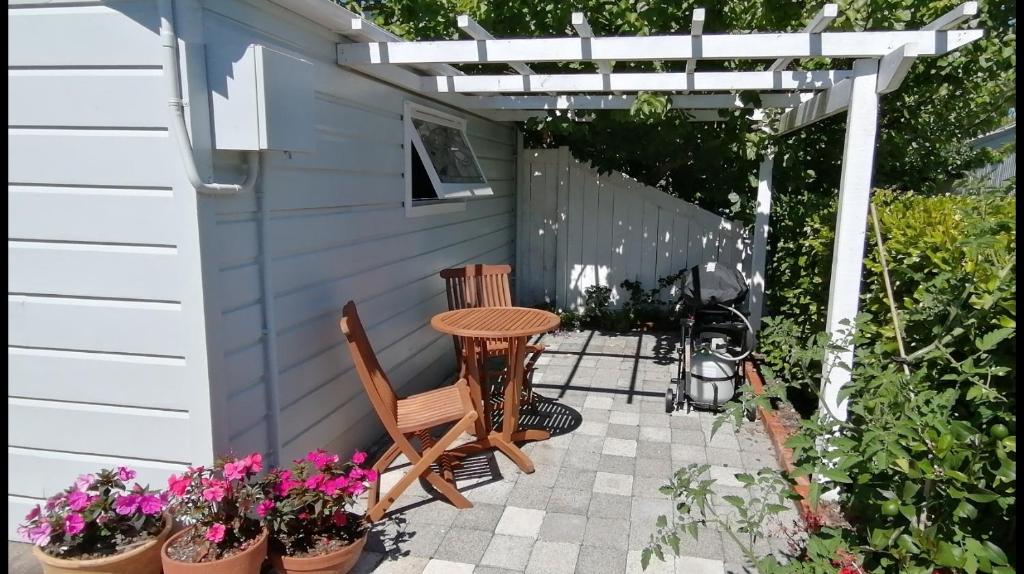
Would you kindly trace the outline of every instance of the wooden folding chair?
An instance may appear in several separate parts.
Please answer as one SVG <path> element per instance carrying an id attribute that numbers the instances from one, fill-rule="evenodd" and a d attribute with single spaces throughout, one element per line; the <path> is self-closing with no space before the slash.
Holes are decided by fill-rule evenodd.
<path id="1" fill-rule="evenodd" d="M 370 489 L 367 515 L 370 522 L 378 521 L 391 505 L 412 482 L 422 476 L 443 496 L 457 508 L 471 508 L 472 504 L 456 489 L 452 481 L 451 458 L 444 452 L 461 434 L 472 427 L 478 416 L 473 404 L 468 383 L 464 378 L 452 385 L 402 398 L 397 396 L 377 359 L 358 316 L 354 302 L 350 301 L 344 307 L 340 326 L 345 335 L 357 371 L 373 407 L 394 443 L 372 467 L 381 475 L 400 454 L 404 454 L 413 466 L 383 497 L 379 499 L 379 481 L 374 483 Z M 435 439 L 429 430 L 452 421 L 453 425 L 440 439 Z M 435 462 L 442 469 L 443 478 L 430 469 Z M 415 437 L 421 446 L 418 451 L 409 441 Z"/>
<path id="2" fill-rule="evenodd" d="M 449 310 L 477 307 L 512 307 L 512 301 L 509 278 L 512 268 L 508 265 L 493 265 L 477 264 L 456 268 L 444 269 L 439 273 L 445 282 Z M 523 392 L 525 404 L 532 407 L 535 402 L 531 383 L 536 362 L 545 349 L 544 344 L 527 344 L 526 349 L 528 356 L 524 370 Z M 508 342 L 504 340 L 485 341 L 484 347 L 487 358 L 500 356 L 505 358 L 507 363 L 509 352 Z M 455 337 L 455 347 L 457 356 L 461 362 L 462 352 L 459 338 Z M 487 374 L 495 374 L 483 372 L 481 376 L 485 385 Z"/>

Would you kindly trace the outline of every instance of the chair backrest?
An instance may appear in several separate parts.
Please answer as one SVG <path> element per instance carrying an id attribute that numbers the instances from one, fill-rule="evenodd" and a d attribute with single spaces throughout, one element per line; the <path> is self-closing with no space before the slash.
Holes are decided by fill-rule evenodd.
<path id="1" fill-rule="evenodd" d="M 478 264 L 457 268 L 445 269 L 440 272 L 441 277 L 445 280 L 449 310 L 478 307 L 512 307 L 512 301 L 509 280 L 511 269 L 510 265 L 488 265 Z"/>
<path id="2" fill-rule="evenodd" d="M 390 432 L 397 424 L 397 397 L 386 375 L 380 365 L 367 337 L 353 301 L 349 301 L 344 307 L 340 327 L 346 337 L 352 358 L 360 378 L 374 408 L 380 418 Z"/>

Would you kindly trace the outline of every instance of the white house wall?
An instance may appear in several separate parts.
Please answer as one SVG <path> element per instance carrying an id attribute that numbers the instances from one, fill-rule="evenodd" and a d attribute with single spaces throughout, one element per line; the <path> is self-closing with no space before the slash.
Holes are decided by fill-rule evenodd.
<path id="1" fill-rule="evenodd" d="M 195 192 L 184 179 L 180 161 L 168 136 L 166 99 L 161 99 L 158 21 L 155 1 L 9 4 L 8 183 L 8 536 L 15 539 L 14 529 L 29 507 L 68 485 L 79 474 L 122 463 L 138 468 L 140 481 L 158 486 L 187 462 L 210 459 L 213 453 Z"/>
<path id="2" fill-rule="evenodd" d="M 656 287 L 658 279 L 703 262 L 716 261 L 732 266 L 749 276 L 750 244 L 748 231 L 740 225 L 615 172 L 599 176 L 597 170 L 574 159 L 567 148 L 523 150 L 519 165 L 518 204 L 519 262 L 518 294 L 528 304 L 547 303 L 563 309 L 582 309 L 586 289 L 594 284 L 612 287 L 613 304 L 620 305 L 628 295 L 618 286 L 625 280 L 640 281 L 645 290 Z"/>
<path id="3" fill-rule="evenodd" d="M 265 165 L 258 187 L 266 194 L 270 215 L 266 234 L 277 354 L 281 459 L 287 461 L 311 448 L 326 447 L 345 453 L 365 446 L 383 432 L 365 397 L 338 325 L 342 306 L 349 298 L 356 301 L 371 341 L 393 383 L 404 393 L 439 383 L 455 372 L 452 340 L 429 327 L 430 316 L 447 309 L 440 269 L 471 263 L 507 263 L 513 260 L 515 229 L 514 200 L 515 131 L 511 127 L 469 116 L 468 135 L 495 196 L 469 201 L 465 212 L 407 218 L 404 209 L 403 103 L 408 99 L 434 104 L 335 65 L 335 34 L 269 3 L 207 2 L 202 16 L 207 54 L 217 50 L 237 51 L 251 43 L 260 43 L 314 62 L 316 145 L 314 153 L 263 152 Z M 224 389 L 228 444 L 237 451 L 272 450 L 268 425 L 267 363 L 261 330 L 265 322 L 261 282 L 258 202 L 250 195 L 202 202 L 203 216 L 214 219 L 215 233 L 203 241 L 204 256 L 216 261 L 214 273 L 206 282 L 220 312 L 218 333 L 212 339 Z M 218 180 L 228 180 L 241 172 L 241 155 L 217 153 Z M 211 91 L 218 88 L 217 70 L 206 71 Z"/>

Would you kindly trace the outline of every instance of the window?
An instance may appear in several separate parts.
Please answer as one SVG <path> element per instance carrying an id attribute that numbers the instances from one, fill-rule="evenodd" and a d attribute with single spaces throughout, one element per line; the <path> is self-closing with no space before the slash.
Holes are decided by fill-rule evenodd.
<path id="1" fill-rule="evenodd" d="M 406 139 L 406 212 L 408 216 L 414 216 L 465 210 L 464 199 L 494 194 L 484 176 L 466 135 L 464 120 L 429 108 L 406 102 L 404 120 Z"/>

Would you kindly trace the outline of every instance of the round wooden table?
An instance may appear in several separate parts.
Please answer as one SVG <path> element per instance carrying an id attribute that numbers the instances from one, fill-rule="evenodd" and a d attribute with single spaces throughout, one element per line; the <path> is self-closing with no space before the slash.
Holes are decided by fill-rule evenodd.
<path id="1" fill-rule="evenodd" d="M 552 313 L 537 309 L 517 307 L 479 307 L 444 312 L 432 317 L 431 324 L 435 330 L 462 338 L 464 370 L 479 415 L 476 424 L 477 440 L 453 450 L 465 456 L 488 448 L 497 448 L 512 460 L 526 473 L 534 472 L 533 462 L 513 443 L 526 440 L 544 440 L 550 437 L 549 431 L 537 429 L 518 429 L 526 347 L 528 337 L 548 332 L 557 328 L 560 323 L 559 317 Z M 491 416 L 487 394 L 482 387 L 480 374 L 485 367 L 481 364 L 485 359 L 487 345 L 501 342 L 508 345 L 508 360 L 500 429 L 492 428 Z"/>

